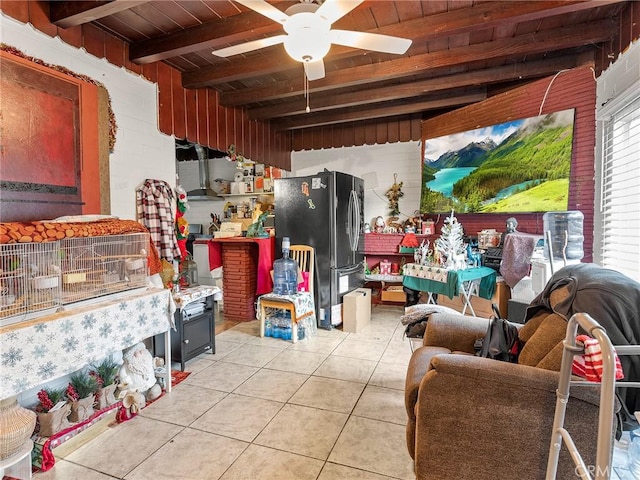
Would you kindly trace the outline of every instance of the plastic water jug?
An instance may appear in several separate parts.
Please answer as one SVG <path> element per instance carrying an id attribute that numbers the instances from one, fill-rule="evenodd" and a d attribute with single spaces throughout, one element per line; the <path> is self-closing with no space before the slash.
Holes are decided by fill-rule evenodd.
<path id="1" fill-rule="evenodd" d="M 282 247 L 283 257 L 274 262 L 274 282 L 273 293 L 281 295 L 289 295 L 297 293 L 297 271 L 298 267 L 296 262 L 292 259 L 289 256 L 290 241 L 288 237 L 284 237 L 282 241 Z"/>
<path id="2" fill-rule="evenodd" d="M 628 468 L 632 475 L 632 478 L 640 479 L 640 428 L 630 431 L 630 439 L 628 449 Z"/>
<path id="3" fill-rule="evenodd" d="M 549 253 L 547 243 L 547 232 L 550 232 L 552 252 L 554 259 L 563 259 L 563 249 L 567 260 L 578 260 L 582 259 L 584 255 L 583 246 L 584 239 L 583 232 L 583 221 L 584 217 L 581 211 L 562 211 L 560 212 L 548 212 L 543 215 L 543 221 L 545 236 L 545 245 L 544 254 L 545 258 L 549 258 Z"/>

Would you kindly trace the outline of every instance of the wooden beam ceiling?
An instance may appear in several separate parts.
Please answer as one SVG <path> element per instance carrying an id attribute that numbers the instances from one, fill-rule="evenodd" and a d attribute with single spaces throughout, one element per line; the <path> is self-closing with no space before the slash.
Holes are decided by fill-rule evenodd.
<path id="1" fill-rule="evenodd" d="M 49 2 L 50 6 L 50 19 L 53 24 L 63 28 L 67 28 L 90 22 L 149 2 L 150 0 L 111 0 L 109 1 L 61 1 Z"/>
<path id="2" fill-rule="evenodd" d="M 129 60 L 140 65 L 163 61 L 172 67 L 186 89 L 214 88 L 221 107 L 243 108 L 250 120 L 267 122 L 287 130 L 381 118 L 415 117 L 420 111 L 426 116 L 435 110 L 443 111 L 484 98 L 517 85 L 603 58 L 616 40 L 621 24 L 620 14 L 629 2 L 622 0 L 542 0 L 538 1 L 430 0 L 367 0 L 334 23 L 333 28 L 397 36 L 412 39 L 412 46 L 405 55 L 393 55 L 333 45 L 325 60 L 326 77 L 308 83 L 312 113 L 307 115 L 302 65 L 287 56 L 281 44 L 224 59 L 213 55 L 211 50 L 281 34 L 282 25 L 233 0 L 192 0 L 187 2 L 159 0 L 115 0 L 107 1 L 49 2 L 51 21 L 64 28 L 88 22 L 128 42 Z M 267 0 L 282 12 L 302 0 Z"/>

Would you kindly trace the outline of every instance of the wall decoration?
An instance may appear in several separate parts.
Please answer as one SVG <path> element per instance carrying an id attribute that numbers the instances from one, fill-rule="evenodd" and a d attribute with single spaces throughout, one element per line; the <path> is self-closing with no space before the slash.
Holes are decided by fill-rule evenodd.
<path id="1" fill-rule="evenodd" d="M 2 188 L 15 192 L 23 191 L 60 197 L 64 201 L 79 207 L 73 213 L 81 213 L 80 165 L 79 104 L 80 90 L 78 86 L 57 78 L 35 73 L 30 67 L 4 58 L 0 83 L 3 94 L 1 125 L 3 135 L 1 156 L 2 160 Z"/>
<path id="2" fill-rule="evenodd" d="M 543 115 L 499 124 L 424 141 L 422 167 L 421 212 L 426 213 L 448 212 L 454 210 L 463 213 L 492 213 L 557 211 L 567 209 L 573 137 L 574 109 L 570 109 Z"/>
<path id="3" fill-rule="evenodd" d="M 65 215 L 109 213 L 109 149 L 114 146 L 116 125 L 106 89 L 84 75 L 74 74 L 66 68 L 48 64 L 5 44 L 0 44 L 0 83 L 3 99 L 0 109 L 0 129 L 2 136 L 0 151 L 2 166 L 0 173 L 0 215 L 4 221 L 27 221 L 49 219 Z"/>

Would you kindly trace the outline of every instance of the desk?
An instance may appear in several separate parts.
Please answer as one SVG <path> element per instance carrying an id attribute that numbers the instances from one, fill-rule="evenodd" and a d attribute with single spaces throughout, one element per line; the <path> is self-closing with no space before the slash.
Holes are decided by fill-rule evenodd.
<path id="1" fill-rule="evenodd" d="M 404 266 L 403 286 L 415 290 L 428 292 L 430 301 L 433 302 L 432 294 L 442 294 L 452 298 L 459 295 L 463 298 L 464 302 L 462 313 L 466 313 L 467 306 L 475 317 L 476 315 L 471 303 L 471 296 L 476 295 L 486 299 L 491 299 L 495 291 L 497 274 L 493 269 L 486 267 L 471 268 L 463 270 L 447 270 L 439 268 L 420 265 L 411 263 Z"/>
<path id="2" fill-rule="evenodd" d="M 87 365 L 157 334 L 164 333 L 167 356 L 165 364 L 171 366 L 170 351 L 170 331 L 173 315 L 170 290 L 155 288 L 117 298 L 75 308 L 5 327 L 0 328 L 0 350 L 2 361 L 0 371 L 0 398 L 4 399 L 81 369 Z M 167 391 L 171 390 L 170 376 L 167 382 Z"/>

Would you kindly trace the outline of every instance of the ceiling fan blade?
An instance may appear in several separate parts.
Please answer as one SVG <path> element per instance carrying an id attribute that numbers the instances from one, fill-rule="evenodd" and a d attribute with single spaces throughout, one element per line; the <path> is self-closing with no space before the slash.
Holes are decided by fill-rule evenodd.
<path id="1" fill-rule="evenodd" d="M 226 57 L 241 54 L 271 46 L 279 44 L 283 42 L 287 35 L 280 35 L 276 36 L 260 39 L 216 50 L 212 52 L 215 55 L 221 57 Z"/>
<path id="2" fill-rule="evenodd" d="M 345 46 L 393 54 L 403 54 L 407 51 L 413 40 L 403 38 L 379 34 L 341 30 L 330 30 L 331 43 Z"/>
<path id="3" fill-rule="evenodd" d="M 361 4 L 365 0 L 326 0 L 318 9 L 315 13 L 327 19 L 331 24 L 344 16 Z"/>
<path id="4" fill-rule="evenodd" d="M 322 59 L 314 62 L 307 62 L 303 63 L 306 75 L 309 81 L 321 79 L 325 77 L 325 69 L 324 64 Z"/>
<path id="5" fill-rule="evenodd" d="M 271 19 L 277 23 L 284 24 L 289 17 L 286 13 L 279 10 L 270 4 L 263 0 L 236 0 L 236 2 L 241 4 L 246 7 L 266 17 Z"/>

